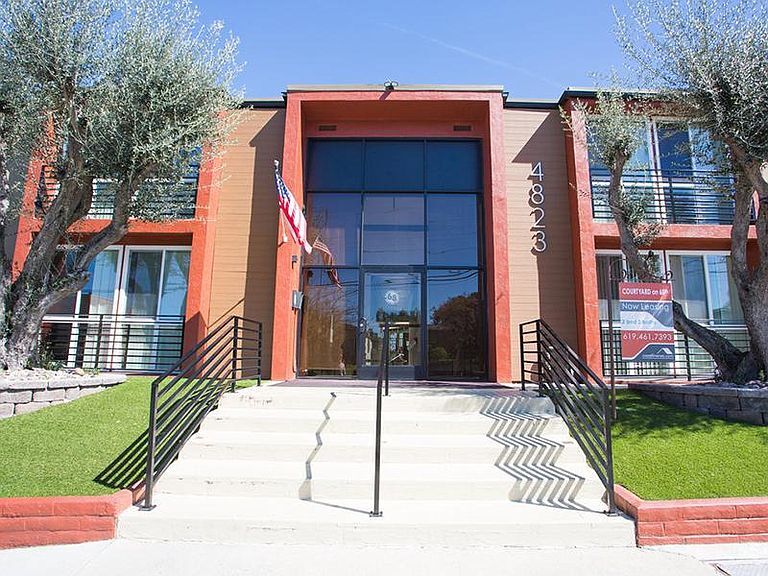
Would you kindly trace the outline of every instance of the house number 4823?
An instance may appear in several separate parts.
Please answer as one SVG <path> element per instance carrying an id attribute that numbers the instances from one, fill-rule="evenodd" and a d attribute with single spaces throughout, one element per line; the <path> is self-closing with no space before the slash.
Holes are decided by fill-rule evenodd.
<path id="1" fill-rule="evenodd" d="M 545 198 L 543 183 L 543 170 L 541 161 L 534 164 L 529 178 L 533 182 L 529 191 L 529 203 L 533 208 L 530 213 L 534 220 L 531 230 L 533 233 L 532 238 L 534 243 L 533 250 L 539 253 L 544 252 L 547 248 L 545 216 L 545 211 L 543 206 Z"/>

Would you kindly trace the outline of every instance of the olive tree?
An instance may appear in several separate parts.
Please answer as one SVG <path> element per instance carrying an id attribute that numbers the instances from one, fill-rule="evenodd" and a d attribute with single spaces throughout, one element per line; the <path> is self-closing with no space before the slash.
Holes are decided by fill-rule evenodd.
<path id="1" fill-rule="evenodd" d="M 224 34 L 221 23 L 203 26 L 195 8 L 186 0 L 0 0 L 0 232 L 5 236 L 20 209 L 9 175 L 13 166 L 46 166 L 57 188 L 54 198 L 38 206 L 39 230 L 34 234 L 27 259 L 13 271 L 11 254 L 0 254 L 0 366 L 15 370 L 33 362 L 38 331 L 47 309 L 86 285 L 90 265 L 99 253 L 122 238 L 129 230 L 133 219 L 151 220 L 173 215 L 173 210 L 158 208 L 170 203 L 175 189 L 203 147 L 215 155 L 229 128 L 226 112 L 239 104 L 230 87 L 238 71 L 237 40 Z M 70 236 L 71 226 L 87 216 L 94 200 L 94 183 L 97 179 L 108 182 L 106 197 L 112 214 L 107 225 L 86 238 Z"/>
<path id="2" fill-rule="evenodd" d="M 623 187 L 621 181 L 625 166 L 639 143 L 636 139 L 638 117 L 651 112 L 682 118 L 706 130 L 715 145 L 727 151 L 721 168 L 734 176 L 734 185 L 726 192 L 733 197 L 734 215 L 731 236 L 732 273 L 749 333 L 750 347 L 745 353 L 717 333 L 689 319 L 678 302 L 673 304 L 675 327 L 693 339 L 712 355 L 724 380 L 741 382 L 765 376 L 768 360 L 768 181 L 766 177 L 768 158 L 768 12 L 763 4 L 749 0 L 724 3 L 713 0 L 638 0 L 630 5 L 627 15 L 617 16 L 617 35 L 631 65 L 632 81 L 652 90 L 653 95 L 622 94 L 617 90 L 599 93 L 596 102 L 576 105 L 581 117 L 588 117 L 582 132 L 611 173 L 607 199 L 620 236 L 621 249 L 631 270 L 642 281 L 659 280 L 657 271 L 640 250 L 650 244 L 657 232 L 644 223 L 642 206 Z M 755 195 L 758 199 L 755 226 L 759 261 L 752 263 L 746 257 Z M 705 146 L 690 153 L 717 156 L 711 146 Z"/>
<path id="3" fill-rule="evenodd" d="M 668 103 L 649 100 L 648 96 L 640 93 L 625 94 L 619 89 L 609 91 L 600 89 L 594 102 L 577 101 L 573 107 L 574 114 L 564 114 L 565 121 L 576 138 L 588 147 L 591 157 L 606 166 L 610 176 L 605 193 L 607 203 L 619 234 L 620 248 L 634 277 L 640 282 L 657 282 L 665 279 L 656 261 L 648 255 L 654 241 L 664 229 L 664 223 L 647 220 L 647 203 L 652 200 L 646 187 L 625 186 L 622 179 L 627 169 L 631 169 L 630 161 L 643 142 L 646 113 L 664 111 L 666 115 L 673 113 Z M 758 377 L 758 368 L 751 354 L 743 352 L 720 334 L 688 318 L 683 308 L 677 301 L 673 301 L 673 316 L 675 328 L 695 341 L 713 357 L 723 378 L 736 381 L 746 380 Z M 696 153 L 705 154 L 703 147 Z"/>

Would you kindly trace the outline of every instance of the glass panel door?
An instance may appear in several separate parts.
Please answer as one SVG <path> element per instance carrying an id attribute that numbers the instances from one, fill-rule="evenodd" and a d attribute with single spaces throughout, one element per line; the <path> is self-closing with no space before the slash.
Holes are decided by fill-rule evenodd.
<path id="1" fill-rule="evenodd" d="M 125 369 L 142 370 L 159 370 L 166 369 L 177 360 L 181 352 L 181 333 L 179 326 L 185 313 L 190 259 L 190 252 L 186 249 L 129 249 L 125 277 L 125 306 L 126 320 L 122 327 L 122 356 Z"/>
<path id="2" fill-rule="evenodd" d="M 395 379 L 424 378 L 423 364 L 422 303 L 422 272 L 412 272 L 365 271 L 364 275 L 363 310 L 363 318 L 361 322 L 359 354 L 363 357 L 359 363 L 361 378 L 376 378 L 383 345 L 389 345 L 390 369 L 390 378 Z M 384 329 L 385 319 L 390 322 L 389 342 L 384 344 Z"/>
<path id="3" fill-rule="evenodd" d="M 75 338 L 71 339 L 69 364 L 86 368 L 111 367 L 109 360 L 111 351 L 114 345 L 114 334 L 112 328 L 114 324 L 114 310 L 119 250 L 109 249 L 99 254 L 90 266 L 88 283 L 80 291 L 77 313 L 77 317 L 83 321 L 73 325 Z"/>

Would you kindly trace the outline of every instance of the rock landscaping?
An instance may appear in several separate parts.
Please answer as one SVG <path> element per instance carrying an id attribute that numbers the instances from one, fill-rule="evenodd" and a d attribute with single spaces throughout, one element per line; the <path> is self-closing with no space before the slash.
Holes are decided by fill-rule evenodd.
<path id="1" fill-rule="evenodd" d="M 0 372 L 0 419 L 31 412 L 98 392 L 108 387 L 124 382 L 126 378 L 125 374 L 109 373 L 89 374 L 82 371 L 52 371 L 39 369 Z"/>
<path id="2" fill-rule="evenodd" d="M 761 382 L 753 382 L 743 385 L 720 382 L 710 383 L 678 384 L 631 383 L 628 387 L 650 397 L 673 406 L 726 420 L 746 422 L 753 424 L 768 426 L 768 384 Z"/>

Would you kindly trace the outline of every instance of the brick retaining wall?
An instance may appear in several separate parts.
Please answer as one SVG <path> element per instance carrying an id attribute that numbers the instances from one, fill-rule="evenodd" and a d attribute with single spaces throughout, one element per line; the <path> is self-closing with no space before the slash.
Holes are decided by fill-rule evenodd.
<path id="1" fill-rule="evenodd" d="M 126 378 L 125 374 L 109 373 L 81 376 L 67 376 L 59 378 L 43 379 L 12 379 L 0 378 L 0 419 L 31 412 L 56 404 L 65 402 L 101 391 L 105 388 L 124 382 Z"/>
<path id="2" fill-rule="evenodd" d="M 768 497 L 742 498 L 725 498 L 655 501 L 645 501 L 622 486 L 616 485 L 616 501 L 620 509 L 635 519 L 638 546 L 675 544 L 768 542 Z"/>
<path id="3" fill-rule="evenodd" d="M 629 388 L 640 392 L 650 397 L 670 405 L 691 411 L 702 413 L 712 417 L 761 425 L 768 425 L 768 389 L 728 388 L 690 384 L 668 384 L 630 383 Z"/>
<path id="4" fill-rule="evenodd" d="M 129 490 L 122 490 L 114 494 L 102 496 L 79 496 L 12 498 L 0 498 L 0 549 L 31 546 L 59 544 L 69 544 L 112 539 L 116 536 L 117 516 L 135 501 L 134 494 Z"/>

